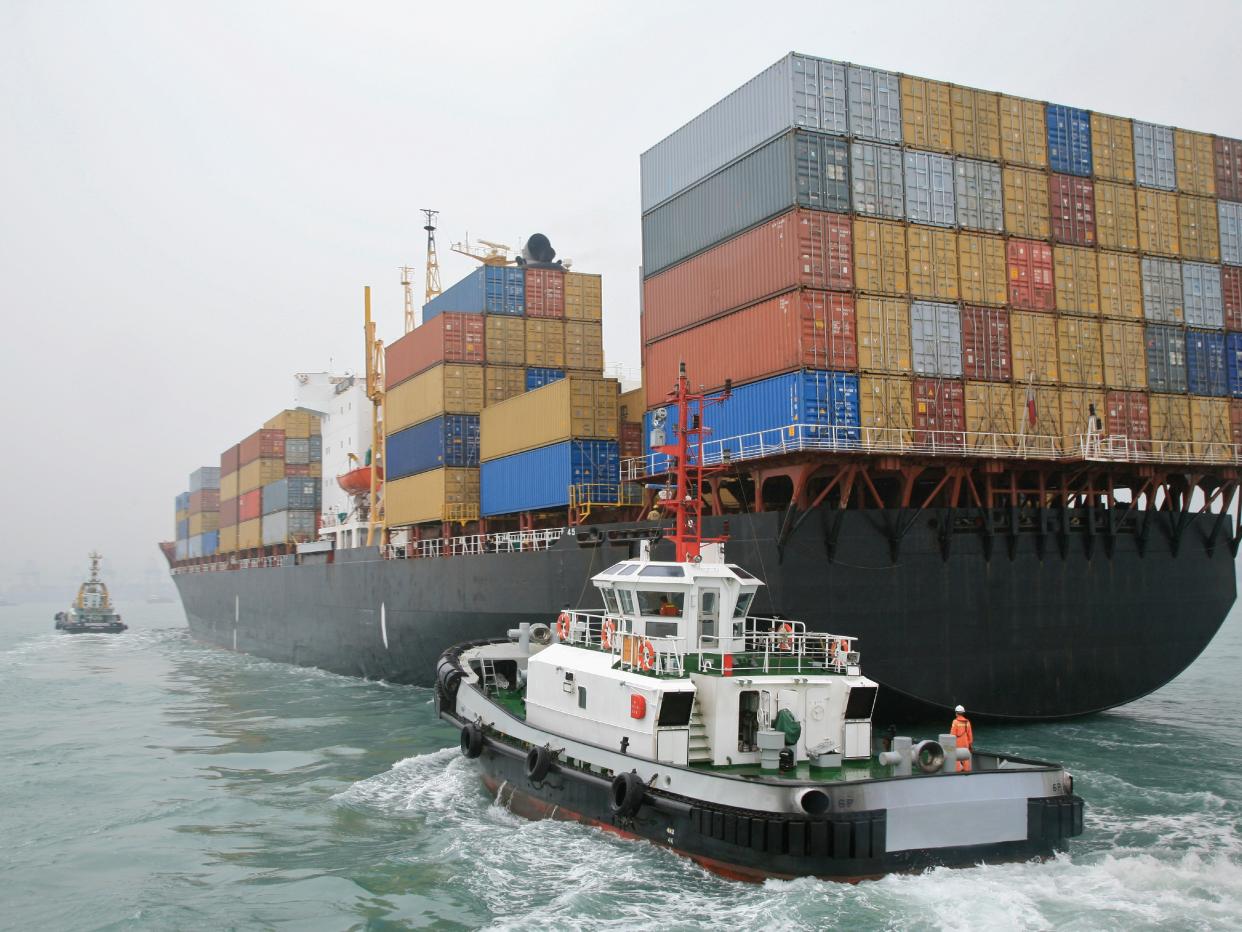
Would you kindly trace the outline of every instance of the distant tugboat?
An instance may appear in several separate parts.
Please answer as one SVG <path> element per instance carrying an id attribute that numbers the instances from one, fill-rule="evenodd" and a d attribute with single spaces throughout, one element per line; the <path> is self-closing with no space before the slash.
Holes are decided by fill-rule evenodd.
<path id="1" fill-rule="evenodd" d="M 703 405 L 728 399 L 690 394 L 683 366 L 675 398 L 684 430 L 659 451 L 677 458 L 676 486 L 660 502 L 674 516 L 675 562 L 652 561 L 649 541 L 637 541 L 638 554 L 592 577 L 605 605 L 603 612 L 561 611 L 553 626 L 522 624 L 508 639 L 460 644 L 440 657 L 436 701 L 440 717 L 460 728 L 462 754 L 479 764 L 484 782 L 502 803 L 521 815 L 577 820 L 668 847 L 723 875 L 746 880 L 808 876 L 850 881 L 941 865 L 958 866 L 1050 856 L 1083 830 L 1083 806 L 1069 774 L 1056 764 L 958 746 L 952 734 L 918 742 L 900 736 L 877 748 L 870 721 L 878 686 L 862 675 L 857 644 L 852 636 L 817 632 L 792 619 L 751 617 L 749 608 L 763 581 L 724 559 L 723 540 L 701 539 L 701 416 Z M 698 436 L 695 457 L 686 436 Z"/>
<path id="2" fill-rule="evenodd" d="M 121 621 L 121 617 L 114 609 L 106 586 L 99 577 L 99 565 L 102 555 L 93 551 L 89 556 L 91 563 L 91 576 L 81 585 L 76 599 L 68 612 L 58 612 L 55 616 L 55 629 L 68 633 L 121 633 L 129 627 Z"/>

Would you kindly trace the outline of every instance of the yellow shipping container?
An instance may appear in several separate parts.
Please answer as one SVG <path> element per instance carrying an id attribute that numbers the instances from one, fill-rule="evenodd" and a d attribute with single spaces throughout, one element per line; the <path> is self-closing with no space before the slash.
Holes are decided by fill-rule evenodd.
<path id="1" fill-rule="evenodd" d="M 623 422 L 642 423 L 645 409 L 645 389 L 641 387 L 619 395 L 618 406 L 619 420 Z"/>
<path id="2" fill-rule="evenodd" d="M 588 371 L 597 375 L 601 373 L 604 365 L 602 338 L 602 324 L 597 322 L 566 320 L 564 324 L 565 361 L 564 365 L 566 369 Z"/>
<path id="3" fill-rule="evenodd" d="M 225 501 L 229 499 L 237 497 L 238 493 L 239 481 L 237 472 L 220 475 L 220 500 Z"/>
<path id="4" fill-rule="evenodd" d="M 1099 316 L 1100 310 L 1099 283 L 1096 256 L 1096 252 L 1090 249 L 1056 245 L 1054 249 L 1054 277 L 1056 293 L 1056 307 L 1059 312 L 1080 316 Z"/>
<path id="5" fill-rule="evenodd" d="M 1008 288 L 1005 243 L 1001 236 L 961 232 L 958 237 L 958 252 L 961 298 L 966 304 L 1003 305 L 1008 302 Z"/>
<path id="6" fill-rule="evenodd" d="M 526 336 L 525 319 L 521 317 L 495 314 L 487 314 L 485 318 L 485 349 L 487 364 L 499 366 L 524 366 L 526 359 Z"/>
<path id="7" fill-rule="evenodd" d="M 899 376 L 876 376 L 862 375 L 859 380 L 859 402 L 863 445 L 885 449 L 905 449 L 912 443 L 912 405 L 913 387 L 912 378 Z"/>
<path id="8" fill-rule="evenodd" d="M 520 367 L 489 366 L 484 369 L 485 393 L 484 402 L 485 406 L 498 403 L 525 391 L 525 369 Z"/>
<path id="9" fill-rule="evenodd" d="M 1093 112 L 1090 117 L 1093 171 L 1096 177 L 1133 184 L 1135 180 L 1135 170 L 1132 120 Z"/>
<path id="10" fill-rule="evenodd" d="M 1046 147 L 1046 127 L 1045 106 L 1042 102 L 1001 95 L 998 100 L 1001 142 L 1001 157 L 1007 163 L 1045 169 L 1047 164 Z"/>
<path id="11" fill-rule="evenodd" d="M 1063 437 L 1061 407 L 1061 389 L 1047 386 L 1015 385 L 1013 391 L 1015 428 L 1020 437 L 1019 444 L 1032 451 L 1055 452 L 1060 449 Z M 1032 393 L 1034 404 L 1034 420 L 1032 423 L 1029 397 Z"/>
<path id="12" fill-rule="evenodd" d="M 856 337 L 859 368 L 864 372 L 909 374 L 912 369 L 910 326 L 910 303 L 906 300 L 889 298 L 859 297 L 856 302 Z"/>
<path id="13" fill-rule="evenodd" d="M 1101 325 L 1099 321 L 1068 316 L 1059 318 L 1057 327 L 1060 375 L 1062 384 L 1078 386 L 1102 386 L 1104 382 L 1101 342 Z"/>
<path id="14" fill-rule="evenodd" d="M 260 458 L 242 466 L 238 473 L 238 495 L 243 494 L 280 480 L 285 477 L 285 464 L 283 458 Z"/>
<path id="15" fill-rule="evenodd" d="M 565 275 L 565 315 L 567 319 L 574 320 L 600 321 L 602 317 L 602 280 L 601 275 L 569 271 Z"/>
<path id="16" fill-rule="evenodd" d="M 911 294 L 917 297 L 953 302 L 959 298 L 956 235 L 952 230 L 938 230 L 920 225 L 911 225 L 907 231 L 908 247 L 908 269 Z"/>
<path id="17" fill-rule="evenodd" d="M 1143 318 L 1141 267 L 1138 256 L 1102 251 L 1097 254 L 1097 266 L 1099 274 L 1101 315 L 1107 318 L 1138 319 Z"/>
<path id="18" fill-rule="evenodd" d="M 1013 311 L 1011 315 L 1011 332 L 1013 371 L 1015 382 L 1024 384 L 1033 379 L 1036 383 L 1055 383 L 1059 381 L 1056 317 L 1050 314 Z"/>
<path id="19" fill-rule="evenodd" d="M 953 86 L 950 91 L 954 150 L 957 154 L 973 158 L 1000 160 L 1000 138 L 999 97 L 997 93 Z"/>
<path id="20" fill-rule="evenodd" d="M 1198 461 L 1220 462 L 1231 461 L 1233 457 L 1232 437 L 1229 399 L 1190 397 L 1192 436 L 1194 440 L 1193 458 Z"/>
<path id="21" fill-rule="evenodd" d="M 304 409 L 289 409 L 279 413 L 264 424 L 264 429 L 277 429 L 284 430 L 287 438 L 300 439 L 305 439 L 311 436 L 320 434 L 320 419 L 316 414 Z"/>
<path id="22" fill-rule="evenodd" d="M 1097 240 L 1101 248 L 1136 251 L 1139 247 L 1138 217 L 1134 186 L 1097 181 L 1094 185 Z"/>
<path id="23" fill-rule="evenodd" d="M 193 514 L 188 518 L 189 535 L 194 536 L 219 529 L 219 513 L 215 511 Z"/>
<path id="24" fill-rule="evenodd" d="M 1188 458 L 1190 453 L 1190 443 L 1193 437 L 1189 396 L 1152 393 L 1149 397 L 1149 410 L 1154 453 L 1157 458 Z"/>
<path id="25" fill-rule="evenodd" d="M 565 321 L 547 318 L 526 318 L 526 365 L 532 367 L 565 368 Z"/>
<path id="26" fill-rule="evenodd" d="M 230 553 L 238 549 L 238 526 L 235 525 L 219 528 L 219 540 L 218 553 L 223 554 Z"/>
<path id="27" fill-rule="evenodd" d="M 903 129 L 903 140 L 906 145 L 946 153 L 952 151 L 952 110 L 950 84 L 902 75 L 900 80 Z"/>
<path id="28" fill-rule="evenodd" d="M 257 548 L 262 545 L 261 522 L 260 518 L 242 522 L 236 526 L 237 548 L 243 550 Z"/>
<path id="29" fill-rule="evenodd" d="M 1064 440 L 1063 451 L 1082 454 L 1085 443 L 1092 407 L 1096 416 L 1103 421 L 1106 411 L 1106 394 L 1101 390 L 1062 388 L 1060 392 L 1062 436 Z"/>
<path id="30" fill-rule="evenodd" d="M 1014 388 L 1008 384 L 967 380 L 964 387 L 967 447 L 982 450 L 1013 450 L 1016 431 L 1013 398 Z"/>
<path id="31" fill-rule="evenodd" d="M 1147 387 L 1145 330 L 1143 324 L 1107 320 L 1103 322 L 1101 335 L 1104 383 L 1108 388 L 1131 390 L 1141 390 Z"/>
<path id="32" fill-rule="evenodd" d="M 484 366 L 468 364 L 441 364 L 431 368 L 389 390 L 385 397 L 385 432 L 390 435 L 410 426 L 443 414 L 477 414 L 485 407 Z"/>
<path id="33" fill-rule="evenodd" d="M 1179 228 L 1177 197 L 1174 193 L 1144 188 L 1136 190 L 1140 248 L 1144 252 L 1175 256 L 1180 255 Z"/>
<path id="34" fill-rule="evenodd" d="M 569 376 L 565 378 L 484 409 L 480 419 L 480 460 L 485 461 L 575 438 L 616 439 L 619 427 L 618 414 L 619 385 L 616 380 Z"/>
<path id="35" fill-rule="evenodd" d="M 1211 197 L 1215 195 L 1215 166 L 1213 138 L 1209 135 L 1175 128 L 1174 133 L 1175 159 L 1177 188 L 1180 192 Z"/>
<path id="36" fill-rule="evenodd" d="M 1177 198 L 1181 255 L 1187 258 L 1214 263 L 1220 261 L 1220 245 L 1217 200 L 1180 194 Z"/>
<path id="37" fill-rule="evenodd" d="M 475 468 L 441 468 L 385 483 L 385 517 L 390 527 L 454 520 L 468 520 L 478 515 L 479 499 L 479 470 Z"/>
<path id="38" fill-rule="evenodd" d="M 1036 171 L 1008 167 L 1003 170 L 1003 206 L 1005 231 L 1009 234 L 1036 239 L 1047 239 L 1050 235 L 1049 197 L 1046 174 Z"/>
<path id="39" fill-rule="evenodd" d="M 322 478 L 322 462 L 316 462 L 309 464 L 309 476 L 315 478 Z"/>
<path id="40" fill-rule="evenodd" d="M 859 291 L 878 294 L 905 295 L 909 292 L 907 270 L 906 229 L 901 223 L 855 218 L 853 230 L 853 242 L 855 286 Z"/>

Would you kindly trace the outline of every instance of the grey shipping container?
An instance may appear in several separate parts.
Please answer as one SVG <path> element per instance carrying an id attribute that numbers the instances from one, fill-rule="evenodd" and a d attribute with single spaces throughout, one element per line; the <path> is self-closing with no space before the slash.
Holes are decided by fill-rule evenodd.
<path id="1" fill-rule="evenodd" d="M 1187 391 L 1185 344 L 1184 330 L 1179 327 L 1148 325 L 1146 329 L 1146 343 L 1148 386 L 1153 392 L 1183 392 Z"/>
<path id="2" fill-rule="evenodd" d="M 285 462 L 294 465 L 305 465 L 310 463 L 310 438 L 286 438 L 285 451 Z"/>
<path id="3" fill-rule="evenodd" d="M 954 162 L 955 182 L 954 199 L 957 224 L 962 227 L 992 232 L 1002 232 L 1004 223 L 1001 170 L 998 165 L 973 159 L 956 158 Z"/>
<path id="4" fill-rule="evenodd" d="M 263 515 L 291 509 L 300 510 L 318 510 L 320 503 L 320 480 L 316 478 L 300 477 L 288 477 L 263 487 L 261 500 Z"/>
<path id="5" fill-rule="evenodd" d="M 849 212 L 848 149 L 845 139 L 797 129 L 779 137 L 684 192 L 643 217 L 643 272 L 648 277 L 794 206 Z"/>
<path id="6" fill-rule="evenodd" d="M 1221 270 L 1219 266 L 1200 263 L 1184 262 L 1182 266 L 1183 294 L 1185 320 L 1187 324 L 1198 327 L 1220 329 L 1224 327 L 1221 281 Z"/>
<path id="7" fill-rule="evenodd" d="M 1168 127 L 1134 121 L 1133 127 L 1136 184 L 1143 186 L 1174 190 L 1176 186 L 1175 156 L 1173 130 Z"/>
<path id="8" fill-rule="evenodd" d="M 1242 203 L 1220 200 L 1218 204 L 1218 214 L 1221 258 L 1224 263 L 1235 265 L 1242 265 Z"/>
<path id="9" fill-rule="evenodd" d="M 206 490 L 212 490 L 219 489 L 221 471 L 219 466 L 203 466 L 190 474 L 189 489 L 191 493 Z"/>
<path id="10" fill-rule="evenodd" d="M 647 212 L 765 142 L 796 126 L 843 135 L 847 130 L 845 65 L 792 52 L 640 155 L 641 211 Z"/>
<path id="11" fill-rule="evenodd" d="M 870 68 L 850 65 L 847 70 L 849 131 L 853 136 L 884 142 L 902 142 L 902 129 L 900 79 L 897 74 Z"/>
<path id="12" fill-rule="evenodd" d="M 854 142 L 851 146 L 850 171 L 853 209 L 860 214 L 891 219 L 901 219 L 905 212 L 902 151 L 896 147 L 870 143 Z"/>
<path id="13" fill-rule="evenodd" d="M 954 204 L 954 176 L 953 161 L 950 157 L 918 151 L 906 150 L 904 156 L 904 181 L 907 219 L 914 222 L 946 226 L 954 226 L 956 222 Z"/>
<path id="14" fill-rule="evenodd" d="M 314 537 L 317 531 L 317 512 L 308 510 L 285 510 L 262 516 L 261 524 L 261 534 L 263 545 L 268 546 L 283 543 L 289 540 L 307 540 Z"/>
<path id="15" fill-rule="evenodd" d="M 1163 323 L 1182 323 L 1184 318 L 1183 309 L 1183 292 L 1180 263 L 1175 260 L 1150 257 L 1143 257 L 1141 266 L 1144 315 L 1147 320 Z"/>
<path id="16" fill-rule="evenodd" d="M 919 375 L 962 377 L 960 310 L 957 305 L 943 303 L 915 301 L 911 306 L 911 339 L 914 372 Z"/>

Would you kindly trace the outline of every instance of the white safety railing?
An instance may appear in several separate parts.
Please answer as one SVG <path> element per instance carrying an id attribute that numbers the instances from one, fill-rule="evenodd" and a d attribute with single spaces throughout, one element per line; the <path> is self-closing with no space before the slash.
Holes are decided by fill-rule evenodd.
<path id="1" fill-rule="evenodd" d="M 389 544 L 384 549 L 384 558 L 389 559 L 408 559 L 500 553 L 530 552 L 547 550 L 566 533 L 566 527 L 525 531 L 501 532 L 442 538 L 421 539 L 401 544 Z"/>
<path id="2" fill-rule="evenodd" d="M 807 630 L 804 622 L 780 618 L 749 617 L 734 622 L 733 637 L 703 638 L 700 642 L 700 650 L 731 653 L 730 667 L 735 672 L 761 671 L 766 672 L 786 671 L 793 672 L 845 672 L 848 666 L 858 664 L 859 658 L 853 651 L 854 637 Z"/>
<path id="3" fill-rule="evenodd" d="M 636 672 L 673 675 L 685 675 L 685 654 L 681 639 L 671 636 L 647 636 L 632 633 L 632 619 L 617 615 L 566 609 L 557 616 L 555 628 L 560 641 L 611 652 L 620 669 Z"/>

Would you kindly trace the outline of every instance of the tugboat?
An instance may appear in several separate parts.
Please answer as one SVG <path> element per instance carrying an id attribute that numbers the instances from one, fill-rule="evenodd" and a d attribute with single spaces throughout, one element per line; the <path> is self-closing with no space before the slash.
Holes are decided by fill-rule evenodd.
<path id="1" fill-rule="evenodd" d="M 90 577 L 81 585 L 76 599 L 68 612 L 57 612 L 55 616 L 55 628 L 66 633 L 122 633 L 129 627 L 121 621 L 121 617 L 114 609 L 106 586 L 99 577 L 99 564 L 103 556 L 94 551 L 89 556 L 91 563 Z"/>
<path id="2" fill-rule="evenodd" d="M 877 742 L 870 723 L 878 685 L 864 676 L 856 637 L 810 630 L 802 620 L 752 617 L 748 609 L 763 582 L 724 557 L 725 538 L 702 539 L 700 483 L 712 470 L 703 466 L 701 412 L 730 394 L 691 394 L 683 365 L 672 399 L 680 414 L 675 442 L 657 448 L 675 459 L 675 485 L 659 501 L 672 517 L 673 562 L 652 560 L 650 539 L 633 541 L 632 556 L 593 577 L 604 612 L 561 611 L 551 625 L 524 623 L 506 639 L 465 643 L 447 650 L 438 661 L 436 699 L 439 716 L 459 728 L 462 754 L 478 762 L 485 784 L 501 803 L 522 816 L 572 819 L 667 847 L 724 876 L 744 880 L 808 876 L 853 882 L 895 872 L 1049 857 L 1083 831 L 1083 803 L 1061 765 L 959 746 L 951 733 L 920 741 L 901 735 Z"/>

